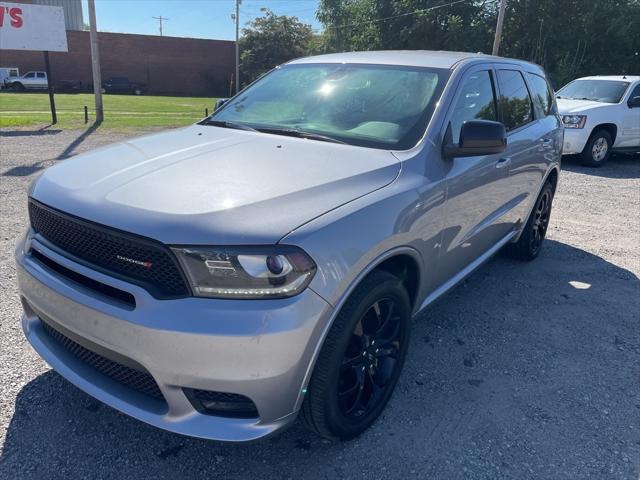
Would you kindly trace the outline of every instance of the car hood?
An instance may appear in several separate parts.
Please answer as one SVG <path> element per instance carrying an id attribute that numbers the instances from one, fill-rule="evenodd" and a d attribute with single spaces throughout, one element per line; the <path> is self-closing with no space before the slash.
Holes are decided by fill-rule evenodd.
<path id="1" fill-rule="evenodd" d="M 566 114 L 578 114 L 585 111 L 592 110 L 595 108 L 604 108 L 614 105 L 612 104 L 599 102 L 588 100 L 560 99 L 557 99 L 557 103 L 558 111 L 561 115 Z"/>
<path id="2" fill-rule="evenodd" d="M 172 244 L 272 244 L 297 227 L 337 207 L 391 183 L 399 174 L 400 162 L 388 151 L 207 126 L 194 125 L 189 127 L 121 142 L 61 162 L 45 171 L 32 188 L 31 196 L 42 203 L 79 217 Z"/>

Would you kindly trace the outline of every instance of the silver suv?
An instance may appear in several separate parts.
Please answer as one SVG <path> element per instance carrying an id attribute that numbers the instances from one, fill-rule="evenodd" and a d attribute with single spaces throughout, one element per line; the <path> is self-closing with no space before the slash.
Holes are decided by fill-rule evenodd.
<path id="1" fill-rule="evenodd" d="M 336 54 L 300 59 L 277 68 L 229 100 L 210 117 L 193 126 L 118 143 L 57 164 L 36 180 L 29 193 L 30 227 L 16 249 L 19 289 L 24 307 L 23 328 L 30 343 L 53 368 L 84 391 L 124 413 L 166 430 L 208 439 L 247 441 L 268 435 L 293 422 L 300 412 L 307 427 L 325 437 L 346 439 L 358 435 L 374 422 L 391 396 L 405 361 L 412 318 L 503 247 L 520 260 L 531 260 L 539 254 L 548 225 L 552 200 L 558 179 L 563 130 L 543 69 L 531 63 L 476 54 L 389 51 Z"/>

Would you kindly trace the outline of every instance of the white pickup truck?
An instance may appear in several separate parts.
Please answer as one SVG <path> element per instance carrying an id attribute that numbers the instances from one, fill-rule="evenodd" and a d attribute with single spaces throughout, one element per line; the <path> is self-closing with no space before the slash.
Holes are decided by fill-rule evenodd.
<path id="1" fill-rule="evenodd" d="M 17 91 L 21 91 L 29 89 L 48 89 L 48 83 L 47 76 L 46 72 L 38 71 L 31 71 L 16 78 L 12 78 L 10 86 Z"/>
<path id="2" fill-rule="evenodd" d="M 559 90 L 556 95 L 558 109 L 565 127 L 563 154 L 579 154 L 584 164 L 593 167 L 599 167 L 607 161 L 612 151 L 640 152 L 640 76 L 621 75 L 617 76 L 593 76 L 576 79 Z"/>

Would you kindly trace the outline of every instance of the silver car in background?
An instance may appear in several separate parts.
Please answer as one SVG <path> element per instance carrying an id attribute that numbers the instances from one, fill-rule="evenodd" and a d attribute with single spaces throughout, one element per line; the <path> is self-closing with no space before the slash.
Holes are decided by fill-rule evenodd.
<path id="1" fill-rule="evenodd" d="M 193 126 L 125 141 L 56 164 L 36 180 L 29 192 L 30 226 L 16 249 L 19 290 L 24 308 L 23 327 L 30 344 L 57 372 L 97 399 L 144 422 L 181 434 L 227 441 L 248 441 L 268 435 L 293 422 L 300 412 L 307 427 L 325 437 L 345 439 L 358 435 L 376 420 L 391 396 L 406 357 L 411 319 L 503 247 L 518 259 L 530 260 L 540 254 L 559 174 L 563 129 L 543 69 L 530 63 L 485 55 L 445 52 L 391 51 L 334 54 L 296 60 L 277 68 L 228 101 L 210 117 Z"/>

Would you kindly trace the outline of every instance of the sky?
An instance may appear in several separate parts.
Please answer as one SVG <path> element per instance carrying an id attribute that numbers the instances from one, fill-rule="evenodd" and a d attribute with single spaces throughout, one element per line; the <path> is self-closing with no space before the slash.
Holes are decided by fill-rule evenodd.
<path id="1" fill-rule="evenodd" d="M 152 18 L 161 16 L 167 18 L 163 23 L 163 34 L 170 36 L 231 40 L 235 39 L 235 24 L 230 16 L 235 10 L 235 0 L 95 0 L 96 8 L 96 20 L 99 31 L 159 35 L 159 20 Z M 258 16 L 262 16 L 261 8 L 268 8 L 278 15 L 292 15 L 309 24 L 315 29 L 320 29 L 321 25 L 315 18 L 315 13 L 319 0 L 242 0 L 240 11 L 240 24 L 241 28 L 249 21 Z M 87 1 L 83 0 L 83 14 L 85 23 L 89 23 Z"/>

